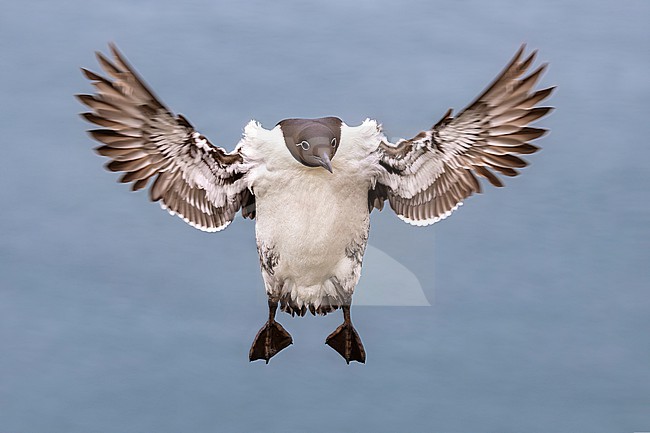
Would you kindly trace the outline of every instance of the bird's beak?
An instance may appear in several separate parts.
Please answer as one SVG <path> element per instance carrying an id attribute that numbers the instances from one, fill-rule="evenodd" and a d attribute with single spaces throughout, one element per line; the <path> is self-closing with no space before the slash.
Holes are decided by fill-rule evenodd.
<path id="1" fill-rule="evenodd" d="M 325 152 L 320 155 L 319 160 L 320 165 L 331 173 L 333 173 L 331 162 L 326 152 Z"/>

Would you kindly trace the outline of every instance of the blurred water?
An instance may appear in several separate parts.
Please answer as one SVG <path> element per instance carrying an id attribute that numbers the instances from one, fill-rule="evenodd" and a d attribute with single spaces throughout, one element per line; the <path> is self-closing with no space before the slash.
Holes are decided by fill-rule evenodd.
<path id="1" fill-rule="evenodd" d="M 0 432 L 180 432 L 236 431 L 311 432 L 629 432 L 650 430 L 650 337 L 648 191 L 647 102 L 650 96 L 649 2 L 500 2 L 460 1 L 444 5 L 431 2 L 177 2 L 129 1 L 3 2 L 0 15 L 0 124 L 2 131 L 0 242 Z M 352 313 L 369 355 L 367 366 L 347 365 L 323 342 L 341 318 L 279 318 L 296 342 L 268 365 L 247 363 L 247 350 L 266 314 L 251 222 L 239 219 L 222 234 L 206 235 L 163 213 L 142 194 L 131 194 L 101 167 L 71 94 L 90 90 L 76 67 L 96 65 L 91 53 L 113 39 L 169 105 L 190 118 L 212 141 L 232 149 L 250 117 L 270 127 L 282 118 L 338 115 L 351 125 L 371 116 L 383 122 L 388 136 L 411 136 L 436 121 L 448 107 L 462 108 L 498 72 L 523 40 L 552 63 L 542 85 L 560 85 L 551 102 L 559 109 L 542 124 L 553 131 L 541 141 L 544 151 L 529 158 L 533 165 L 501 191 L 489 187 L 483 196 L 470 199 L 453 217 L 425 230 L 407 226 L 388 211 L 373 214 L 370 245 L 396 260 L 415 276 L 433 307 L 357 307 Z"/>

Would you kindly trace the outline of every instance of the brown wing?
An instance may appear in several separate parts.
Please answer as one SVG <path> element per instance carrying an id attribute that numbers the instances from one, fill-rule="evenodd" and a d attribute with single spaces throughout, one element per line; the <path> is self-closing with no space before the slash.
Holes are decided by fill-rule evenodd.
<path id="1" fill-rule="evenodd" d="M 536 52 L 523 59 L 523 45 L 511 61 L 490 86 L 456 117 L 452 117 L 450 109 L 437 124 L 409 140 L 402 140 L 395 144 L 385 143 L 380 144 L 380 163 L 384 170 L 379 182 L 387 187 L 387 197 L 393 210 L 405 221 L 415 225 L 429 225 L 447 217 L 470 195 L 482 192 L 475 174 L 485 178 L 493 185 L 499 187 L 504 186 L 494 172 L 510 177 L 518 175 L 517 169 L 525 167 L 527 163 L 517 155 L 535 153 L 539 148 L 528 142 L 544 135 L 547 130 L 528 126 L 551 111 L 552 107 L 536 107 L 553 92 L 553 87 L 535 91 L 534 87 L 547 65 L 542 65 L 527 76 L 522 78 L 533 62 Z"/>
<path id="2" fill-rule="evenodd" d="M 161 207 L 180 217 L 193 226 L 205 231 L 219 231 L 226 227 L 233 219 L 237 211 L 244 206 L 243 216 L 254 218 L 254 198 L 248 188 L 246 180 L 247 167 L 238 149 L 231 153 L 213 145 L 203 136 L 181 115 L 176 116 L 157 98 L 114 45 L 110 45 L 113 62 L 97 52 L 99 62 L 109 79 L 85 69 L 84 74 L 97 89 L 94 95 L 77 95 L 78 99 L 92 110 L 81 115 L 89 121 L 103 128 L 89 131 L 92 137 L 104 144 L 95 150 L 101 155 L 112 159 L 106 166 L 109 171 L 124 172 L 119 182 L 132 183 L 133 191 L 145 188 L 150 179 L 154 179 L 149 191 L 151 201 L 160 201 Z"/>

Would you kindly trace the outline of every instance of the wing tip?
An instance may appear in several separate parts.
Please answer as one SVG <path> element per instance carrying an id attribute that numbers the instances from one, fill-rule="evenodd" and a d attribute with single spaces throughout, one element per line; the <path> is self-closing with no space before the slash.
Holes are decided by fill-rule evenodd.
<path id="1" fill-rule="evenodd" d="M 519 60 L 519 59 L 522 55 L 527 47 L 527 43 L 526 42 L 522 42 L 519 47 L 515 53 L 514 57 L 513 55 L 512 63 L 514 63 Z"/>
<path id="2" fill-rule="evenodd" d="M 95 99 L 94 95 L 90 94 L 76 94 L 74 95 L 73 95 L 78 101 L 89 108 L 93 109 L 92 105 L 94 101 L 95 103 Z"/>
<path id="3" fill-rule="evenodd" d="M 80 69 L 82 73 L 83 76 L 87 79 L 91 81 L 98 81 L 102 78 L 99 75 L 88 69 L 84 67 L 81 67 Z"/>
<path id="4" fill-rule="evenodd" d="M 114 58 L 117 62 L 128 70 L 131 70 L 133 73 L 133 68 L 127 61 L 125 57 L 122 53 L 117 46 L 115 42 L 111 41 L 108 44 L 109 50 Z"/>

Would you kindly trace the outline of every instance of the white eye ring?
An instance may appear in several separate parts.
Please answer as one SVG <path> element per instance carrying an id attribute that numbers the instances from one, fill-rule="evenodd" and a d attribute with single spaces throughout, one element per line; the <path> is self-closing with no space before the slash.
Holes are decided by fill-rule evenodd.
<path id="1" fill-rule="evenodd" d="M 335 139 L 334 137 L 331 141 L 331 143 L 332 147 L 336 147 L 337 143 L 336 137 Z"/>
<path id="2" fill-rule="evenodd" d="M 297 145 L 303 149 L 304 151 L 309 150 L 310 146 L 309 142 L 305 141 L 303 141 Z"/>

